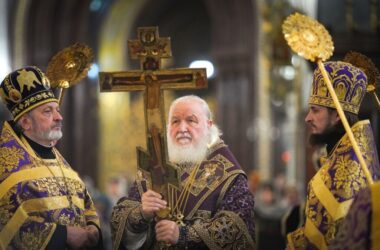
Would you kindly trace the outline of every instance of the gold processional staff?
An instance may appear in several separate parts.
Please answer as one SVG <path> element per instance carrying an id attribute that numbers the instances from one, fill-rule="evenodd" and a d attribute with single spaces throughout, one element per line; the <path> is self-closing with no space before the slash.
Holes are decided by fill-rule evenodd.
<path id="1" fill-rule="evenodd" d="M 313 62 L 316 62 L 321 72 L 328 89 L 343 125 L 355 152 L 360 164 L 370 186 L 373 182 L 373 181 L 363 157 L 349 125 L 346 117 L 340 104 L 337 96 L 334 90 L 329 77 L 324 67 L 323 61 L 327 60 L 332 55 L 334 48 L 331 37 L 327 30 L 317 21 L 299 13 L 296 13 L 286 18 L 282 26 L 284 36 L 288 44 L 294 52 L 295 52 L 300 56 Z"/>
<path id="2" fill-rule="evenodd" d="M 50 60 L 46 71 L 46 75 L 50 81 L 51 87 L 54 88 L 60 88 L 61 90 L 58 98 L 60 106 L 61 105 L 64 95 L 66 89 L 78 83 L 82 79 L 87 76 L 88 71 L 93 63 L 94 56 L 93 52 L 91 48 L 84 44 L 76 43 L 60 51 Z"/>

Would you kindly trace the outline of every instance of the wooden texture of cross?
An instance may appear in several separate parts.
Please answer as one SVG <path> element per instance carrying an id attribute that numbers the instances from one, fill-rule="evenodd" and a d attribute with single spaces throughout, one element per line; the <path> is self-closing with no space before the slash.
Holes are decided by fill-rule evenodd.
<path id="1" fill-rule="evenodd" d="M 142 170 L 150 174 L 152 183 L 152 189 L 167 196 L 168 184 L 179 186 L 179 179 L 176 167 L 170 164 L 167 158 L 167 151 L 166 140 L 163 90 L 168 89 L 174 90 L 185 89 L 198 89 L 207 87 L 206 69 L 194 69 L 185 68 L 179 69 L 161 69 L 161 58 L 171 58 L 171 51 L 170 38 L 159 38 L 158 27 L 140 27 L 138 30 L 138 40 L 128 40 L 128 44 L 129 54 L 131 59 L 139 59 L 141 70 L 136 70 L 117 72 L 99 72 L 100 86 L 101 92 L 132 91 L 144 91 L 144 102 L 145 118 L 147 141 L 147 150 L 137 146 L 138 167 Z"/>

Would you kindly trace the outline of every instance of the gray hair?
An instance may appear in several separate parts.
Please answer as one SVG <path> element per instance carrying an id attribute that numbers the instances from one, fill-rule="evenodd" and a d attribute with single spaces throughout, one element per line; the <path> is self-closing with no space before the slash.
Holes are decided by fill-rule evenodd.
<path id="1" fill-rule="evenodd" d="M 20 133 L 24 132 L 24 130 L 21 124 L 21 120 L 23 120 L 20 118 L 24 117 L 24 116 L 32 119 L 33 118 L 31 114 L 31 111 L 33 110 L 31 110 L 25 113 L 16 121 L 15 122 L 15 129 L 20 132 L 22 132 Z"/>
<path id="2" fill-rule="evenodd" d="M 200 104 L 204 112 L 205 117 L 209 120 L 211 120 L 213 119 L 212 114 L 208 105 L 203 99 L 195 95 L 185 95 L 187 96 L 183 96 L 176 99 L 172 102 L 169 109 L 169 113 L 168 118 L 170 119 L 172 115 L 173 108 L 179 103 L 181 102 L 185 102 L 189 101 L 192 102 L 196 102 Z"/>
<path id="3" fill-rule="evenodd" d="M 213 120 L 213 115 L 206 101 L 198 96 L 194 95 L 187 95 L 178 98 L 173 101 L 170 106 L 169 110 L 168 119 L 169 119 L 168 124 L 170 124 L 170 118 L 171 118 L 174 107 L 179 103 L 184 102 L 195 102 L 200 104 L 204 112 L 205 117 L 209 120 Z M 215 123 L 213 123 L 210 129 L 210 134 L 211 138 L 210 139 L 210 143 L 214 143 L 223 134 Z"/>

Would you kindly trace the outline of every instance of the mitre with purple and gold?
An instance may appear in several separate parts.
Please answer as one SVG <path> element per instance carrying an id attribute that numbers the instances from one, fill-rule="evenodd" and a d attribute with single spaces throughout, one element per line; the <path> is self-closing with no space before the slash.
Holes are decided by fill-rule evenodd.
<path id="1" fill-rule="evenodd" d="M 349 63 L 338 61 L 324 62 L 324 66 L 330 78 L 332 84 L 343 110 L 356 114 L 358 114 L 360 106 L 366 92 L 367 81 L 367 77 L 363 71 Z M 322 74 L 319 68 L 314 71 L 313 82 L 309 102 L 309 104 L 313 104 L 327 107 L 336 108 L 332 98 L 328 90 Z"/>
<path id="2" fill-rule="evenodd" d="M 11 113 L 16 122 L 22 115 L 43 104 L 49 102 L 58 102 L 51 88 L 49 79 L 45 75 L 40 69 L 34 66 L 27 66 L 9 73 L 0 84 L 0 95 L 3 101 Z"/>

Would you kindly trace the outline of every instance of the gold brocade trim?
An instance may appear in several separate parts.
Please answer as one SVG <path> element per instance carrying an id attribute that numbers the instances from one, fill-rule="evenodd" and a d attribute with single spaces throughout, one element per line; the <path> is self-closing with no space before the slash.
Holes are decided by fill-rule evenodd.
<path id="1" fill-rule="evenodd" d="M 94 210 L 85 210 L 84 212 L 85 216 L 97 216 L 97 212 Z"/>
<path id="2" fill-rule="evenodd" d="M 138 206 L 132 209 L 131 210 L 127 218 L 129 225 L 142 225 L 150 223 L 150 221 L 146 220 L 145 219 L 142 214 L 141 207 L 141 205 Z"/>
<path id="3" fill-rule="evenodd" d="M 222 189 L 219 196 L 217 201 L 216 203 L 216 207 L 220 207 L 219 206 L 221 203 L 224 197 L 226 192 L 228 191 L 226 190 L 230 187 L 230 183 L 231 185 L 232 181 L 234 181 L 237 175 L 237 173 L 235 177 L 235 178 L 231 178 L 228 180 L 227 180 Z"/>
<path id="4" fill-rule="evenodd" d="M 207 155 L 211 155 L 215 152 L 221 148 L 227 147 L 227 146 L 222 139 L 218 138 L 220 139 L 218 139 L 212 144 L 208 150 Z"/>
<path id="5" fill-rule="evenodd" d="M 225 170 L 227 170 L 234 166 L 234 165 L 231 161 L 221 154 L 218 154 L 216 155 L 208 161 L 216 161 L 221 162 L 224 166 Z"/>
<path id="6" fill-rule="evenodd" d="M 60 209 L 69 207 L 69 199 L 65 196 L 55 196 L 57 197 L 52 197 L 33 199 L 28 200 L 24 202 L 18 207 L 16 211 L 12 217 L 4 227 L 0 233 L 0 242 L 3 249 L 6 249 L 6 247 L 12 239 L 21 226 L 28 218 L 28 213 L 35 212 L 39 212 Z M 84 201 L 76 196 L 72 197 L 73 203 L 83 210 L 84 206 Z"/>
<path id="7" fill-rule="evenodd" d="M 46 166 L 42 166 L 44 167 L 39 167 L 28 169 L 23 170 L 13 173 L 6 179 L 0 184 L 0 200 L 8 191 L 8 190 L 18 183 L 26 181 L 39 179 L 41 178 L 52 177 L 56 178 L 59 177 L 64 177 L 78 181 L 82 183 L 77 173 L 71 169 L 67 168 L 62 168 L 64 176 L 59 168 L 50 168 L 51 172 L 47 171 Z"/>
<path id="8" fill-rule="evenodd" d="M 51 102 L 58 102 L 58 100 L 53 96 L 50 97 L 50 98 L 43 101 L 38 102 L 23 110 L 22 109 L 20 105 L 23 105 L 21 102 L 17 108 L 15 105 L 15 107 L 11 112 L 14 117 L 15 122 L 16 121 L 24 114 L 33 109 L 37 106 L 39 106 L 46 103 Z M 41 94 L 38 94 L 37 97 L 41 98 Z M 26 100 L 24 102 L 28 101 L 30 100 Z M 50 94 L 51 93 L 47 94 L 50 95 Z M 21 112 L 19 111 L 22 110 Z M 21 113 L 18 113 L 19 112 Z"/>
<path id="9" fill-rule="evenodd" d="M 309 218 L 306 219 L 305 228 L 305 232 L 304 230 L 305 235 L 310 242 L 318 248 L 316 249 L 323 250 L 327 250 L 327 246 L 323 235 L 313 223 Z"/>
<path id="10" fill-rule="evenodd" d="M 292 250 L 296 249 L 294 247 L 294 246 L 293 242 L 292 237 L 289 233 L 287 237 L 286 237 L 288 240 L 288 248 Z"/>
<path id="11" fill-rule="evenodd" d="M 327 188 L 323 180 L 322 181 L 321 173 L 319 170 L 316 175 L 313 178 L 311 182 L 311 186 L 312 186 L 314 192 L 318 199 L 326 209 L 333 219 L 335 221 L 345 216 L 347 213 L 351 204 L 353 199 L 350 199 L 343 202 L 339 202 L 337 201 L 332 193 L 329 188 Z"/>
<path id="12" fill-rule="evenodd" d="M 198 209 L 200 207 L 204 200 L 206 200 L 209 195 L 218 187 L 216 186 L 215 185 L 214 189 L 210 189 L 203 195 L 201 199 L 199 199 L 197 203 L 193 206 L 193 208 L 186 217 L 185 219 L 188 220 L 190 220 L 194 214 Z M 242 170 L 239 169 L 234 171 L 228 172 L 225 176 L 224 174 L 224 178 L 220 180 L 220 184 L 224 182 L 224 181 L 230 177 L 235 174 L 244 173 Z"/>
<path id="13" fill-rule="evenodd" d="M 31 159 L 33 163 L 39 162 L 50 163 L 57 163 L 58 165 L 58 159 L 42 159 L 36 155 L 35 151 L 33 150 L 27 141 L 24 137 L 24 136 L 19 137 L 14 131 L 10 124 L 8 122 L 4 122 L 2 134 L 2 137 L 4 137 L 4 133 L 5 134 L 9 133 L 10 135 L 5 136 L 7 138 L 6 142 L 13 140 L 16 140 L 18 145 L 22 147 L 32 158 L 33 159 Z M 54 151 L 59 154 L 55 156 L 58 158 L 59 156 L 61 161 L 63 160 L 63 156 L 56 150 Z"/>
<path id="14" fill-rule="evenodd" d="M 322 163 L 323 166 L 327 160 L 333 161 L 331 160 L 333 160 L 332 156 L 336 158 L 336 152 L 337 148 L 341 146 L 342 144 L 346 147 L 352 147 L 352 146 L 347 133 L 345 133 L 335 145 L 329 154 L 330 155 L 323 156 L 321 157 Z M 368 120 L 361 120 L 357 122 L 351 127 L 352 132 L 353 132 L 356 139 L 356 140 L 361 139 L 354 133 L 359 133 L 359 135 L 362 135 L 366 129 L 366 128 L 370 126 L 370 121 Z M 359 142 L 359 145 L 363 151 L 366 152 L 365 148 L 361 147 L 369 147 L 368 142 L 362 143 Z M 371 136 L 371 141 L 373 138 L 373 136 Z"/>
<path id="15" fill-rule="evenodd" d="M 82 210 L 82 211 L 86 209 L 85 208 L 84 200 L 81 198 L 77 196 L 71 196 L 72 201 L 74 204 L 76 206 Z M 95 215 L 96 214 L 96 210 L 94 210 Z M 68 196 L 64 196 L 62 197 L 66 197 Z M 88 211 L 90 210 L 85 210 L 87 211 Z"/>
<path id="16" fill-rule="evenodd" d="M 40 198 L 32 199 L 28 200 L 22 203 L 22 209 L 27 212 L 35 212 L 53 210 L 60 208 L 65 208 L 69 207 L 69 204 L 67 196 L 56 196 L 52 197 Z M 84 210 L 84 200 L 76 196 L 71 196 L 71 198 L 73 202 L 76 206 L 82 210 Z M 16 215 L 17 211 L 17 209 L 15 213 Z M 57 208 L 55 207 L 58 206 Z"/>
<path id="17" fill-rule="evenodd" d="M 40 250 L 46 249 L 46 248 L 56 229 L 57 225 L 58 224 L 54 224 L 53 223 L 52 228 L 49 233 L 45 240 L 45 241 L 41 247 Z"/>
<path id="18" fill-rule="evenodd" d="M 358 139 L 355 134 L 355 132 L 360 132 L 360 134 L 362 134 L 366 127 L 370 125 L 370 121 L 368 119 L 366 120 L 362 120 L 355 123 L 351 128 L 351 129 L 355 136 L 356 140 L 358 140 Z M 341 139 L 335 144 L 338 145 L 342 144 L 342 142 L 348 142 L 350 147 L 351 145 L 351 144 L 349 140 L 348 135 L 346 132 Z M 359 147 L 360 145 L 362 150 L 363 150 L 362 147 L 369 146 L 367 145 L 361 145 L 359 142 Z M 330 155 L 334 154 L 335 148 L 330 154 Z"/>
<path id="19" fill-rule="evenodd" d="M 199 169 L 199 166 L 194 168 L 194 175 L 195 181 L 190 181 L 192 179 L 191 174 L 187 179 L 187 183 L 189 184 L 189 192 L 194 196 L 198 196 L 200 192 L 207 188 L 213 190 L 220 184 L 220 180 L 222 179 L 226 172 L 226 165 L 220 161 L 216 161 L 213 159 L 202 163 L 203 167 Z M 183 188 L 187 189 L 186 187 Z"/>
<path id="20" fill-rule="evenodd" d="M 371 236 L 372 248 L 374 250 L 380 250 L 380 182 L 375 182 L 371 187 L 372 210 L 372 226 L 371 230 L 372 232 Z"/>
<path id="21" fill-rule="evenodd" d="M 6 133 L 10 133 L 11 136 L 10 137 L 12 141 L 13 139 L 17 141 L 17 145 L 18 144 L 24 149 L 28 152 L 27 153 L 37 158 L 37 157 L 34 151 L 32 150 L 31 149 L 29 145 L 29 149 L 27 146 L 30 144 L 26 143 L 25 138 L 24 140 L 20 140 L 20 139 L 16 134 L 9 123 L 8 122 L 4 122 L 3 129 L 2 133 L 3 132 L 2 136 Z M 9 138 L 8 135 L 7 138 Z"/>
<path id="22" fill-rule="evenodd" d="M 125 210 L 123 209 L 122 213 L 119 214 L 120 217 L 117 222 L 118 226 L 116 231 L 115 234 L 116 234 L 114 239 L 112 243 L 112 248 L 115 250 L 119 249 L 120 245 L 120 244 L 122 241 L 122 237 L 124 233 L 127 222 L 127 219 L 132 210 L 141 205 L 140 204 L 139 202 L 132 201 L 128 201 L 128 200 L 123 202 L 131 203 L 131 207 Z M 122 203 L 116 205 L 116 208 L 122 205 Z M 114 223 L 116 222 L 111 220 L 110 223 Z"/>
<path id="23" fill-rule="evenodd" d="M 193 226 L 187 226 L 187 233 L 185 237 L 186 237 L 186 241 L 191 242 L 195 245 L 201 243 L 202 241 L 201 237 L 199 236 L 197 232 L 194 228 Z M 188 249 L 188 248 L 186 245 L 184 249 Z"/>
<path id="24" fill-rule="evenodd" d="M 290 234 L 287 234 L 287 242 L 289 249 L 294 250 L 295 250 L 295 247 L 293 242 L 292 233 L 288 233 Z"/>
<path id="25" fill-rule="evenodd" d="M 287 234 L 287 242 L 290 249 L 295 250 L 302 249 L 306 249 L 307 247 L 307 242 L 308 244 L 305 234 L 305 227 L 303 226 L 301 227 L 300 227 L 294 231 Z"/>
<path id="26" fill-rule="evenodd" d="M 197 210 L 192 219 L 197 220 L 199 219 L 206 220 L 210 219 L 211 217 L 212 212 L 208 210 L 204 210 L 198 209 L 200 210 Z"/>
<path id="27" fill-rule="evenodd" d="M 331 97 L 312 96 L 311 96 L 309 100 L 309 104 L 314 104 L 327 107 L 335 108 L 335 104 Z M 358 114 L 359 109 L 359 105 L 352 104 L 348 102 L 342 101 L 344 100 L 339 100 L 339 104 L 340 103 L 343 110 L 349 112 L 356 114 Z"/>
<path id="28" fill-rule="evenodd" d="M 221 211 L 216 214 L 213 220 L 209 223 L 197 223 L 191 226 L 196 232 L 209 249 L 213 250 L 226 249 L 256 249 L 255 244 L 249 233 L 246 225 L 243 219 L 237 214 L 231 211 Z"/>

